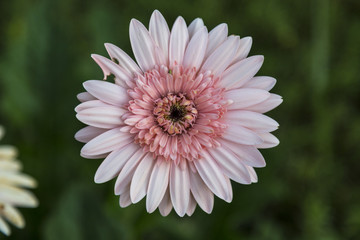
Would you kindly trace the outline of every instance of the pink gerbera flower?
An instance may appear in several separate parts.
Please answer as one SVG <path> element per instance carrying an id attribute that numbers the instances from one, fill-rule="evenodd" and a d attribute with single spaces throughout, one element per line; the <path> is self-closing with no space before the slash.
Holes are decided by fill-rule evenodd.
<path id="1" fill-rule="evenodd" d="M 270 133 L 278 128 L 277 122 L 262 114 L 279 105 L 282 101 L 281 97 L 267 92 L 275 85 L 276 79 L 269 77 L 254 77 L 263 62 L 263 56 L 247 57 L 252 43 L 251 37 L 228 36 L 227 24 L 219 25 L 209 32 L 201 19 L 195 19 L 188 27 L 182 17 L 178 17 L 170 31 L 165 20 L 159 11 L 155 10 L 151 16 L 149 31 L 138 21 L 133 19 L 130 24 L 130 40 L 137 64 L 122 50 L 111 44 L 104 44 L 112 60 L 93 54 L 93 58 L 102 69 L 106 78 L 112 74 L 115 78 L 115 83 L 98 80 L 89 80 L 84 83 L 85 92 L 77 95 L 81 103 L 76 108 L 77 118 L 88 126 L 80 130 L 75 136 L 77 140 L 86 143 L 81 152 L 82 156 L 88 158 L 105 158 L 95 174 L 95 182 L 102 183 L 117 177 L 115 185 L 115 194 L 120 196 L 120 206 L 125 207 L 132 203 L 136 203 L 146 196 L 146 208 L 150 213 L 159 208 L 160 213 L 166 217 L 173 207 L 179 216 L 192 215 L 197 204 L 208 214 L 213 210 L 214 194 L 229 203 L 232 199 L 231 179 L 242 184 L 249 184 L 258 180 L 253 167 L 264 167 L 266 162 L 257 148 L 269 148 L 278 145 L 279 141 Z"/>

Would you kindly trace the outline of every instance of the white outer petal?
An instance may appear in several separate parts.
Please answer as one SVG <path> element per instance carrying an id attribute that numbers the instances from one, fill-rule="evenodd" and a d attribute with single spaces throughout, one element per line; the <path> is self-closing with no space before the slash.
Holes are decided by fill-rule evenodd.
<path id="1" fill-rule="evenodd" d="M 126 89 L 123 88 L 115 84 L 104 81 L 96 80 L 89 80 L 85 82 L 84 81 L 83 85 L 86 90 L 92 95 L 102 101 L 116 106 L 123 106 L 123 105 L 128 103 L 129 99 Z"/>
<path id="2" fill-rule="evenodd" d="M 186 210 L 186 214 L 189 216 L 193 216 L 192 215 L 194 212 L 196 208 L 196 204 L 197 205 L 195 200 L 193 196 L 191 194 L 190 197 L 187 212 Z"/>
<path id="3" fill-rule="evenodd" d="M 236 52 L 237 48 L 238 50 L 240 40 L 238 36 L 231 36 L 217 48 L 205 61 L 202 67 L 202 72 L 211 71 L 214 75 L 216 77 L 222 75 L 224 71 L 229 65 L 232 61 Z M 210 42 L 208 42 L 209 46 Z"/>
<path id="4" fill-rule="evenodd" d="M 6 161 L 6 160 L 4 161 L 0 161 L 0 169 L 1 169 L 0 171 L 13 172 L 17 172 L 21 170 L 22 166 L 21 162 L 19 161 L 14 160 L 10 161 Z"/>
<path id="5" fill-rule="evenodd" d="M 257 77 L 253 77 L 250 81 L 246 82 L 243 86 L 245 88 L 253 88 L 262 89 L 268 91 L 269 91 L 274 87 L 276 83 L 276 79 L 272 77 L 266 76 L 255 76 Z"/>
<path id="6" fill-rule="evenodd" d="M 258 148 L 271 148 L 276 146 L 280 143 L 278 139 L 273 135 L 270 133 L 259 133 L 259 135 L 263 140 L 264 142 L 255 146 Z"/>
<path id="7" fill-rule="evenodd" d="M 229 124 L 236 124 L 255 131 L 256 133 L 271 132 L 277 129 L 278 129 L 279 125 L 276 121 L 269 117 L 263 114 L 255 112 L 243 110 L 236 110 L 232 111 L 228 111 L 224 117 L 226 119 L 231 123 Z"/>
<path id="8" fill-rule="evenodd" d="M 121 170 L 128 160 L 140 149 L 138 145 L 133 143 L 124 146 L 110 153 L 104 160 L 98 168 L 95 175 L 94 180 L 97 183 L 103 183 L 108 181 L 112 179 L 118 175 Z"/>
<path id="9" fill-rule="evenodd" d="M 121 118 L 127 111 L 118 107 L 110 106 L 108 107 L 98 107 L 85 109 L 76 114 L 77 119 L 82 122 L 86 124 L 94 127 L 112 129 L 110 128 L 115 128 L 123 124 L 123 122 Z"/>
<path id="10" fill-rule="evenodd" d="M 146 204 L 147 212 L 152 213 L 159 205 L 164 196 L 165 193 L 168 186 L 169 181 L 170 163 L 162 159 L 158 159 L 154 166 L 150 179 L 147 193 Z"/>
<path id="11" fill-rule="evenodd" d="M 250 37 L 245 37 L 240 39 L 240 45 L 237 51 L 234 59 L 232 63 L 232 64 L 244 59 L 247 57 L 250 51 L 252 44 L 252 38 Z"/>
<path id="12" fill-rule="evenodd" d="M 201 65 L 202 65 L 205 54 L 206 49 L 208 40 L 208 35 L 206 27 L 201 28 L 203 29 L 198 30 L 196 34 L 194 35 L 189 43 L 185 52 L 183 63 L 184 69 L 194 67 L 195 67 L 198 71 Z"/>
<path id="13" fill-rule="evenodd" d="M 215 160 L 221 167 L 226 175 L 233 180 L 239 183 L 244 184 L 250 184 L 251 182 L 250 176 L 245 166 L 236 155 L 224 146 L 221 146 L 221 147 L 209 149 L 209 152 Z"/>
<path id="14" fill-rule="evenodd" d="M 15 226 L 19 228 L 23 228 L 25 226 L 25 222 L 23 217 L 21 213 L 15 208 L 9 204 L 5 204 L 2 210 L 2 216 L 3 216 L 11 223 Z"/>
<path id="15" fill-rule="evenodd" d="M 6 159 L 12 159 L 16 157 L 18 153 L 17 149 L 16 148 L 16 147 L 9 145 L 0 145 L 0 160 L 1 158 Z"/>
<path id="16" fill-rule="evenodd" d="M 172 205 L 171 199 L 170 196 L 169 189 L 168 187 L 161 202 L 159 205 L 159 211 L 162 216 L 167 216 L 171 211 L 173 206 Z"/>
<path id="17" fill-rule="evenodd" d="M 134 86 L 133 81 L 133 76 L 128 73 L 128 72 L 118 65 L 109 59 L 97 54 L 92 54 L 91 56 L 95 61 L 101 68 L 104 74 L 104 81 L 109 75 L 114 74 L 116 84 L 120 85 L 120 86 L 125 88 L 129 86 Z"/>
<path id="18" fill-rule="evenodd" d="M 14 206 L 27 207 L 34 207 L 38 206 L 38 201 L 34 195 L 29 191 L 15 187 L 10 186 L 6 185 L 0 185 L 0 202 L 4 203 L 8 203 L 14 205 Z"/>
<path id="19" fill-rule="evenodd" d="M 120 207 L 125 208 L 129 206 L 130 204 L 131 206 L 130 192 L 128 188 L 126 192 L 125 190 L 124 194 L 123 192 L 119 198 L 119 203 Z"/>
<path id="20" fill-rule="evenodd" d="M 237 125 L 232 124 L 228 126 L 228 127 L 225 131 L 222 137 L 222 138 L 232 142 L 240 144 L 249 145 L 261 144 L 264 142 L 260 136 L 259 135 L 259 134 L 244 127 Z"/>
<path id="21" fill-rule="evenodd" d="M 242 87 L 246 82 L 247 82 L 258 72 L 262 65 L 264 60 L 264 57 L 260 55 L 256 56 L 252 56 L 236 63 L 229 67 L 223 74 L 222 78 L 220 82 L 220 86 L 225 88 L 226 89 L 233 89 Z"/>
<path id="22" fill-rule="evenodd" d="M 181 17 L 179 16 L 176 20 L 172 28 L 170 36 L 169 51 L 169 65 L 171 70 L 175 65 L 175 61 L 178 65 L 182 64 L 185 51 L 187 45 L 189 40 L 189 36 L 188 31 L 185 20 Z"/>
<path id="23" fill-rule="evenodd" d="M 171 164 L 170 175 L 170 194 L 172 202 L 174 209 L 179 216 L 182 217 L 185 215 L 188 208 L 188 206 L 190 195 L 190 182 L 188 170 L 187 166 L 186 161 L 184 161 L 180 164 Z"/>
<path id="24" fill-rule="evenodd" d="M 191 39 L 197 31 L 203 27 L 204 27 L 204 23 L 202 19 L 201 18 L 197 18 L 193 20 L 188 27 L 189 37 Z"/>
<path id="25" fill-rule="evenodd" d="M 85 153 L 80 153 L 80 156 L 84 158 L 91 159 L 102 159 L 107 158 L 105 157 L 109 154 L 108 153 L 104 154 L 93 155 L 83 154 Z"/>
<path id="26" fill-rule="evenodd" d="M 255 105 L 264 101 L 270 97 L 270 93 L 267 91 L 259 89 L 245 88 L 241 88 L 239 89 L 235 89 L 228 91 L 226 91 L 224 97 L 233 101 L 234 102 L 230 105 L 229 105 L 227 109 L 230 110 L 242 109 L 250 106 Z"/>
<path id="27" fill-rule="evenodd" d="M 90 141 L 90 140 L 103 133 L 107 131 L 107 129 L 103 129 L 97 128 L 91 126 L 87 126 L 79 130 L 75 135 L 75 139 L 80 142 L 86 143 Z"/>
<path id="28" fill-rule="evenodd" d="M 37 183 L 35 179 L 30 176 L 27 175 L 22 173 L 16 172 L 5 171 L 1 169 L 0 172 L 0 180 L 1 184 L 6 184 L 14 186 L 30 188 L 32 188 L 36 187 Z"/>
<path id="29" fill-rule="evenodd" d="M 195 161 L 194 162 L 196 168 L 198 172 L 202 179 L 211 191 L 220 198 L 228 202 L 232 200 L 230 195 L 230 191 L 228 188 L 228 184 L 229 178 L 225 177 L 221 169 L 213 158 L 205 151 L 203 153 L 204 157 Z"/>
<path id="30" fill-rule="evenodd" d="M 213 192 L 209 189 L 201 178 L 199 174 L 194 172 L 190 170 L 190 181 L 191 181 L 190 185 L 192 194 L 200 207 L 202 209 L 207 213 L 210 214 L 212 211 L 214 203 L 214 197 Z"/>
<path id="31" fill-rule="evenodd" d="M 97 107 L 109 107 L 114 106 L 109 104 L 108 104 L 100 100 L 88 100 L 90 101 L 83 102 L 78 105 L 74 109 L 77 113 L 85 109 Z"/>
<path id="32" fill-rule="evenodd" d="M 116 181 L 115 186 L 115 193 L 116 195 L 120 195 L 127 191 L 129 187 L 135 171 L 138 165 L 143 158 L 144 158 L 146 153 L 141 149 L 139 149 L 135 154 L 130 157 L 121 170 Z"/>
<path id="33" fill-rule="evenodd" d="M 92 100 L 96 100 L 96 98 L 89 93 L 87 92 L 84 92 L 77 94 L 77 98 L 80 102 L 84 102 Z"/>
<path id="34" fill-rule="evenodd" d="M 261 113 L 265 113 L 272 110 L 281 104 L 283 101 L 282 97 L 276 94 L 270 94 L 270 97 L 264 101 L 258 104 L 245 108 L 244 110 L 256 112 Z"/>
<path id="35" fill-rule="evenodd" d="M 161 50 L 165 58 L 165 64 L 167 64 L 168 60 L 169 41 L 170 33 L 169 28 L 162 14 L 157 10 L 155 10 L 152 14 L 151 18 L 150 19 L 149 30 L 150 34 L 154 41 Z"/>
<path id="36" fill-rule="evenodd" d="M 86 143 L 81 150 L 81 154 L 82 153 L 86 155 L 98 155 L 110 152 L 123 146 L 133 141 L 133 136 L 126 133 L 121 132 L 119 128 L 115 128 L 105 132 Z"/>
<path id="37" fill-rule="evenodd" d="M 258 182 L 258 178 L 256 173 L 253 167 L 249 166 L 246 166 L 251 178 L 251 180 L 253 183 L 257 183 Z"/>
<path id="38" fill-rule="evenodd" d="M 11 234 L 11 230 L 7 223 L 0 217 L 0 231 L 3 233 L 7 236 L 9 236 Z"/>
<path id="39" fill-rule="evenodd" d="M 131 181 L 130 192 L 130 196 L 133 203 L 137 203 L 138 202 L 146 195 L 152 170 L 155 163 L 155 159 L 152 156 L 152 154 L 147 154 L 141 161 L 136 169 L 132 179 Z"/>
<path id="40" fill-rule="evenodd" d="M 119 64 L 130 76 L 134 77 L 138 72 L 138 74 L 142 74 L 142 72 L 141 70 L 131 57 L 127 54 L 121 49 L 114 45 L 110 43 L 104 43 L 105 47 L 108 53 L 112 59 L 116 59 L 119 63 Z"/>
<path id="41" fill-rule="evenodd" d="M 219 46 L 227 39 L 228 33 L 228 28 L 227 24 L 223 23 L 217 26 L 209 32 L 209 37 L 208 46 L 206 51 L 205 58 L 206 58 L 212 54 L 218 46 Z"/>
<path id="42" fill-rule="evenodd" d="M 130 36 L 130 40 L 134 55 L 139 65 L 143 72 L 145 72 L 151 69 L 156 65 L 155 50 L 155 44 L 149 33 L 142 23 L 135 19 L 131 19 L 129 32 Z"/>
<path id="43" fill-rule="evenodd" d="M 240 145 L 232 142 L 221 140 L 220 139 L 220 144 L 225 146 L 229 149 L 236 155 L 237 155 L 240 160 L 246 165 L 248 165 L 254 167 L 265 167 L 266 165 L 265 159 L 257 148 L 253 146 Z"/>

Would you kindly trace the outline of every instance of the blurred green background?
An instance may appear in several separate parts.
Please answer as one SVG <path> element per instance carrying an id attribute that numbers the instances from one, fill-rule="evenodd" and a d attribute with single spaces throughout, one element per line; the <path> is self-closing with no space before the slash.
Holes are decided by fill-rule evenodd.
<path id="1" fill-rule="evenodd" d="M 47 239 L 51 240 L 114 239 L 360 239 L 360 27 L 360 2 L 356 0 L 300 0 L 296 1 L 264 0 L 241 1 L 237 0 L 219 1 L 215 0 L 181 1 L 153 0 L 106 0 L 102 1 L 56 0 L 0 0 L 0 122 L 8 132 L 2 143 L 17 145 L 25 172 L 35 177 L 40 186 L 34 191 L 41 203 L 38 209 L 21 209 L 28 225 L 22 231 L 12 227 L 13 235 L 8 239 Z M 106 55 L 103 43 L 112 42 L 131 54 L 128 29 L 131 18 L 137 18 L 147 26 L 153 9 L 159 9 L 171 26 L 177 15 L 182 15 L 189 24 L 195 17 L 202 17 L 209 30 L 223 22 L 229 23 L 229 34 L 253 37 L 253 47 L 249 55 L 264 54 L 265 62 L 258 75 L 274 76 L 278 81 L 272 92 L 283 95 L 284 103 L 268 114 L 280 122 L 280 129 L 274 133 L 282 142 L 277 148 L 262 151 L 267 161 L 267 168 L 258 169 L 259 183 L 248 186 L 233 183 L 234 199 L 230 204 L 216 198 L 213 214 L 208 215 L 198 208 L 192 217 L 179 218 L 173 211 L 166 219 L 157 212 L 147 215 L 144 200 L 123 210 L 118 205 L 118 197 L 113 195 L 113 182 L 98 185 L 93 182 L 93 177 L 101 160 L 87 160 L 78 156 L 82 145 L 74 140 L 73 134 L 83 126 L 75 117 L 74 108 L 78 103 L 75 95 L 82 91 L 82 82 L 89 79 L 102 79 L 102 72 L 90 57 L 91 52 Z"/>

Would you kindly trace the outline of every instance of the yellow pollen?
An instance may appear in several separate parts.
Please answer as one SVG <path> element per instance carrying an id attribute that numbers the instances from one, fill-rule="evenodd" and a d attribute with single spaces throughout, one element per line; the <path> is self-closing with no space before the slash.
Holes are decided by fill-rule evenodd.
<path id="1" fill-rule="evenodd" d="M 186 115 L 184 118 L 188 120 L 192 120 L 194 118 L 190 115 Z"/>
<path id="2" fill-rule="evenodd" d="M 172 125 L 171 124 L 168 130 L 168 133 L 171 134 L 175 133 L 174 132 L 174 126 Z"/>

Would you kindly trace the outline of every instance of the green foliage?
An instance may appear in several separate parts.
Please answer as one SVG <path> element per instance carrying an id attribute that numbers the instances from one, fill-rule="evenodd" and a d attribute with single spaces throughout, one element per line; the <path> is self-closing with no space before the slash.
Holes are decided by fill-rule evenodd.
<path id="1" fill-rule="evenodd" d="M 125 0 L 86 1 L 74 0 L 14 0 L 0 2 L 0 123 L 8 129 L 5 141 L 18 147 L 25 172 L 35 177 L 40 183 L 35 192 L 41 202 L 38 209 L 22 209 L 28 226 L 21 230 L 14 229 L 10 239 L 207 239 L 360 239 L 360 153 L 358 145 L 360 141 L 360 44 L 360 5 L 358 1 L 323 0 L 305 1 L 256 0 L 252 1 L 182 0 L 169 1 Z M 102 79 L 102 73 L 90 57 L 91 52 L 106 55 L 103 43 L 112 42 L 132 55 L 128 34 L 128 24 L 133 16 L 147 25 L 153 9 L 160 9 L 170 24 L 181 14 L 189 24 L 195 17 L 202 17 L 209 30 L 222 22 L 228 23 L 230 34 L 253 37 L 252 55 L 265 54 L 265 63 L 259 74 L 273 76 L 279 81 L 273 91 L 283 96 L 285 103 L 269 114 L 281 124 L 276 134 L 282 143 L 276 148 L 262 151 L 267 161 L 267 167 L 258 171 L 259 183 L 248 186 L 234 184 L 234 201 L 229 204 L 217 199 L 211 216 L 197 209 L 192 217 L 179 218 L 173 213 L 164 218 L 157 212 L 150 215 L 146 213 L 144 200 L 125 209 L 118 207 L 118 198 L 113 195 L 113 182 L 100 185 L 93 184 L 93 176 L 101 160 L 85 160 L 78 155 L 82 145 L 74 140 L 73 134 L 83 126 L 75 119 L 76 94 L 82 91 L 82 82 L 88 79 Z"/>

